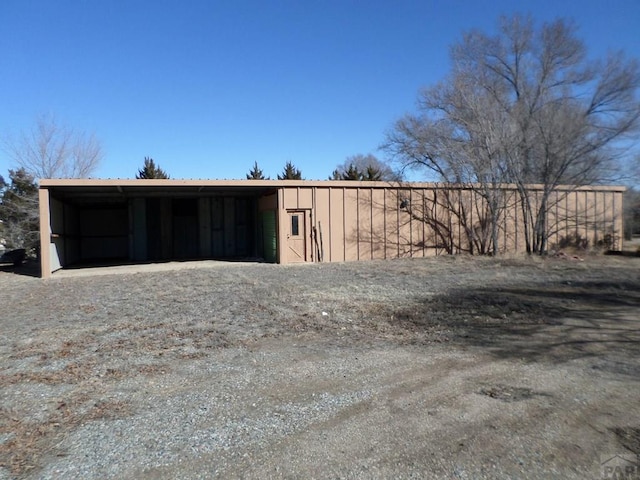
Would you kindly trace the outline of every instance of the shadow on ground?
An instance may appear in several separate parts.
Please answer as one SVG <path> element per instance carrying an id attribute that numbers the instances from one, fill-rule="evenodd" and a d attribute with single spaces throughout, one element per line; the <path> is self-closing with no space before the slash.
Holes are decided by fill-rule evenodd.
<path id="1" fill-rule="evenodd" d="M 448 340 L 457 344 L 480 347 L 499 357 L 562 362 L 578 358 L 593 357 L 593 368 L 614 371 L 618 373 L 640 376 L 640 277 L 636 280 L 559 282 L 554 284 L 479 288 L 452 290 L 445 294 L 420 299 L 418 303 L 394 313 L 395 317 L 405 325 L 409 322 L 415 328 L 438 329 L 447 333 Z"/>
<path id="2" fill-rule="evenodd" d="M 32 277 L 41 277 L 40 266 L 38 261 L 34 259 L 29 259 L 19 265 L 5 264 L 0 265 L 0 272 L 11 273 L 18 275 Z"/>

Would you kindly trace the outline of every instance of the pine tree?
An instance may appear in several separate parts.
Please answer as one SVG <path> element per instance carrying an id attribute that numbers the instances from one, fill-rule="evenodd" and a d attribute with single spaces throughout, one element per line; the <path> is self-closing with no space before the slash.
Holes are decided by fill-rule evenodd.
<path id="1" fill-rule="evenodd" d="M 341 174 L 339 170 L 337 169 L 333 171 L 331 176 L 327 179 L 330 180 L 341 180 Z"/>
<path id="2" fill-rule="evenodd" d="M 2 230 L 1 235 L 6 242 L 8 247 L 13 248 L 37 249 L 39 242 L 39 219 L 38 196 L 38 187 L 33 176 L 28 173 L 23 167 L 17 170 L 9 170 L 10 183 L 6 183 L 1 177 L 0 189 L 2 193 L 0 200 L 0 218 Z"/>
<path id="3" fill-rule="evenodd" d="M 348 169 L 342 173 L 341 178 L 343 180 L 356 180 L 354 181 L 362 180 L 362 173 L 352 164 L 350 164 Z"/>
<path id="4" fill-rule="evenodd" d="M 332 176 L 328 179 L 333 180 L 367 181 L 381 181 L 383 175 L 380 169 L 371 165 L 367 166 L 365 172 L 360 171 L 358 167 L 351 163 L 346 169 L 337 169 L 333 171 Z"/>
<path id="5" fill-rule="evenodd" d="M 380 169 L 370 165 L 371 166 L 368 166 L 365 173 L 361 175 L 363 181 L 380 181 L 382 178 L 382 173 Z"/>
<path id="6" fill-rule="evenodd" d="M 282 174 L 277 176 L 278 180 L 302 180 L 301 171 L 296 168 L 292 163 L 293 162 L 288 161 L 285 166 L 284 170 Z"/>
<path id="7" fill-rule="evenodd" d="M 385 163 L 379 160 L 374 156 L 370 154 L 366 155 L 359 154 L 347 158 L 345 162 L 337 167 L 333 172 L 330 178 L 332 180 L 379 181 L 400 181 L 400 175 L 393 172 L 391 168 Z"/>
<path id="8" fill-rule="evenodd" d="M 258 166 L 258 165 L 256 160 L 253 167 L 246 176 L 247 180 L 268 180 L 269 178 L 264 176 L 263 172 L 262 171 Z"/>
<path id="9" fill-rule="evenodd" d="M 145 157 L 144 164 L 143 168 L 138 170 L 138 174 L 136 175 L 136 179 L 170 179 L 169 175 L 158 165 L 156 165 L 153 159 L 149 157 Z"/>

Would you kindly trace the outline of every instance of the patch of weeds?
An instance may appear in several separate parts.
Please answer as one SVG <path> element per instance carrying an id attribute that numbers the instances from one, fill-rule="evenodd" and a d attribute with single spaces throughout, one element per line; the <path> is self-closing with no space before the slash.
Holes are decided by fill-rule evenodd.
<path id="1" fill-rule="evenodd" d="M 0 426 L 0 434 L 8 439 L 0 444 L 0 466 L 8 469 L 12 475 L 19 476 L 27 474 L 40 468 L 39 462 L 41 458 L 51 453 L 51 449 L 46 446 L 51 444 L 51 438 L 69 431 L 87 421 L 122 418 L 130 414 L 130 406 L 125 402 L 114 400 L 99 400 L 92 404 L 87 405 L 88 395 L 80 393 L 75 396 L 64 400 L 59 400 L 56 407 L 47 419 L 37 423 L 31 422 L 23 418 L 16 412 L 0 409 L 0 414 L 5 420 Z"/>
<path id="2" fill-rule="evenodd" d="M 38 371 L 19 372 L 8 375 L 0 375 L 0 383 L 8 385 L 27 382 L 47 384 L 48 385 L 73 384 L 78 383 L 92 376 L 93 366 L 93 362 L 75 362 L 67 365 L 62 369 L 54 371 Z"/>

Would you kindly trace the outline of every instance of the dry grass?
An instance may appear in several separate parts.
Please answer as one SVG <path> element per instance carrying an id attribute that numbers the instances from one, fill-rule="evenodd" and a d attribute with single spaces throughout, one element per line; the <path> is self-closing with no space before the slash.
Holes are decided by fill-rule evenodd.
<path id="1" fill-rule="evenodd" d="M 56 451 L 55 446 L 66 433 L 86 422 L 99 419 L 110 419 L 124 417 L 130 413 L 129 405 L 125 402 L 115 400 L 107 401 L 100 400 L 94 401 L 96 391 L 92 389 L 85 390 L 81 388 L 57 402 L 55 409 L 48 413 L 46 418 L 36 421 L 30 420 L 28 414 L 14 410 L 0 409 L 3 421 L 0 425 L 0 436 L 6 436 L 7 440 L 0 444 L 0 465 L 9 469 L 13 475 L 23 475 L 38 467 L 42 459 L 50 455 L 61 454 Z M 27 381 L 37 382 L 39 379 L 28 379 Z"/>
<path id="2" fill-rule="evenodd" d="M 43 281 L 0 273 L 0 301 L 14 306 L 10 319 L 3 320 L 0 347 L 5 354 L 0 373 L 4 403 L 0 418 L 0 464 L 19 477 L 38 470 L 48 457 L 65 454 L 56 447 L 63 437 L 81 425 L 97 419 L 123 418 L 135 412 L 136 406 L 112 395 L 122 383 L 143 377 L 162 377 L 178 363 L 207 358 L 222 348 L 247 345 L 264 338 L 315 336 L 347 344 L 427 345 L 444 343 L 485 348 L 499 355 L 529 356 L 557 361 L 580 354 L 572 344 L 550 349 L 534 337 L 556 327 L 555 319 L 567 315 L 588 317 L 589 313 L 640 304 L 638 265 L 616 258 L 588 257 L 584 262 L 511 256 L 498 259 L 451 257 L 437 259 L 363 262 L 353 264 L 288 267 L 260 265 L 235 268 Z M 606 336 L 625 335 L 631 343 L 620 343 L 621 352 L 637 356 L 638 324 L 623 332 L 606 331 Z M 493 388 L 481 393 L 506 400 L 525 393 Z M 50 387 L 39 401 L 19 395 L 20 389 Z M 528 337 L 526 349 L 515 341 L 510 346 L 524 331 Z M 585 336 L 584 330 L 567 335 Z"/>

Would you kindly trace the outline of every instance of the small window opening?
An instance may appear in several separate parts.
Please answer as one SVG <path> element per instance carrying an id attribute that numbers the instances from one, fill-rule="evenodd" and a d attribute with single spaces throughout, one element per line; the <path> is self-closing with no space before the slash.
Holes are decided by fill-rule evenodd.
<path id="1" fill-rule="evenodd" d="M 292 221 L 291 226 L 291 235 L 294 236 L 298 236 L 299 234 L 299 216 L 294 214 L 291 218 Z"/>

